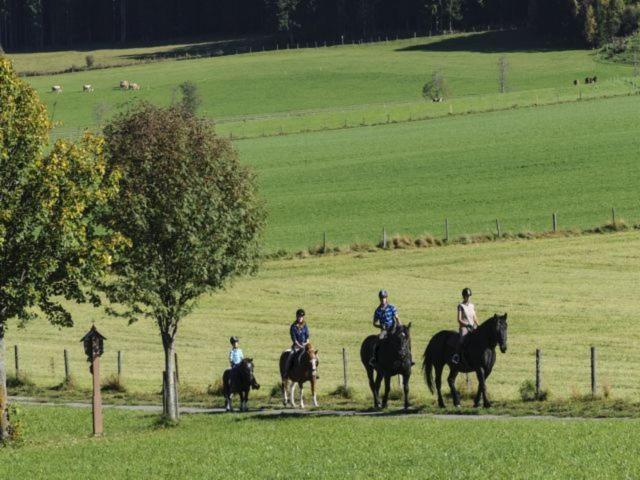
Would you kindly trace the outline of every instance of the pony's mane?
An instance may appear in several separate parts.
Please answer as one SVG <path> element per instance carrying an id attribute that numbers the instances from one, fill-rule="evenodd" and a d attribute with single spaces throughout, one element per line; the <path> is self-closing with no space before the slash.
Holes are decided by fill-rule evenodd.
<path id="1" fill-rule="evenodd" d="M 305 351 L 308 353 L 313 351 L 314 350 L 313 346 L 309 341 L 305 346 Z"/>

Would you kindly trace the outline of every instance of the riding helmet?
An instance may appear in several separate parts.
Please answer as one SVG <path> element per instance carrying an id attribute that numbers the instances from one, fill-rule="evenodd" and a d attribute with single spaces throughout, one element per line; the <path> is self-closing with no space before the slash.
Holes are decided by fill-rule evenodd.
<path id="1" fill-rule="evenodd" d="M 301 316 L 305 316 L 305 312 L 304 309 L 301 308 L 296 311 L 296 318 Z"/>
<path id="2" fill-rule="evenodd" d="M 465 297 L 470 297 L 472 296 L 472 292 L 470 288 L 467 287 L 462 290 L 462 296 Z"/>
<path id="3" fill-rule="evenodd" d="M 380 299 L 381 298 L 386 298 L 388 297 L 388 293 L 385 289 L 381 289 L 383 290 L 380 290 L 378 295 Z"/>
<path id="4" fill-rule="evenodd" d="M 239 338 L 237 336 L 234 336 L 230 337 L 230 343 L 232 344 L 237 343 L 239 342 Z"/>

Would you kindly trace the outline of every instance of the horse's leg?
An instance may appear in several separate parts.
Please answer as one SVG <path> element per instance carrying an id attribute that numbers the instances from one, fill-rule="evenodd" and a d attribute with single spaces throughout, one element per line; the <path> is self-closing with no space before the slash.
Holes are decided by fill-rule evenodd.
<path id="1" fill-rule="evenodd" d="M 290 382 L 289 391 L 290 402 L 291 406 L 295 408 L 296 407 L 295 396 L 295 388 L 296 384 L 295 382 L 291 380 Z"/>
<path id="2" fill-rule="evenodd" d="M 391 377 L 388 375 L 384 375 L 385 390 L 384 393 L 382 405 L 382 409 L 387 407 L 390 390 Z"/>
<path id="3" fill-rule="evenodd" d="M 248 405 L 247 407 L 248 399 L 248 391 L 244 391 L 240 393 L 241 399 L 241 411 L 245 412 L 246 411 L 248 410 Z"/>
<path id="4" fill-rule="evenodd" d="M 305 408 L 303 396 L 303 383 L 301 382 L 299 382 L 300 396 L 300 408 L 304 409 Z"/>
<path id="5" fill-rule="evenodd" d="M 376 375 L 374 387 L 374 407 L 377 408 L 381 408 L 382 406 L 380 400 L 380 388 L 382 381 L 383 376 L 382 375 L 379 371 L 376 371 Z"/>
<path id="6" fill-rule="evenodd" d="M 442 374 L 444 365 L 437 365 L 435 368 L 435 383 L 437 392 L 438 404 L 439 408 L 444 408 L 445 406 L 441 391 Z"/>
<path id="7" fill-rule="evenodd" d="M 282 385 L 283 405 L 286 407 L 288 403 L 288 394 L 287 396 L 288 380 L 285 378 L 283 378 L 281 383 Z"/>
<path id="8" fill-rule="evenodd" d="M 483 403 L 483 408 L 490 408 L 492 403 L 488 400 L 486 392 L 486 379 L 484 370 L 481 366 L 476 372 L 479 385 L 478 390 L 474 404 L 475 407 L 478 407 L 480 403 L 480 397 L 482 397 Z"/>
<path id="9" fill-rule="evenodd" d="M 316 383 L 314 378 L 312 378 L 311 383 L 311 389 L 313 406 L 316 407 L 318 407 L 317 397 L 316 390 Z"/>
<path id="10" fill-rule="evenodd" d="M 404 409 L 408 411 L 409 405 L 409 384 L 410 374 L 403 374 L 402 377 L 403 382 L 404 400 Z"/>
<path id="11" fill-rule="evenodd" d="M 458 374 L 458 370 L 454 368 L 455 369 L 451 369 L 450 373 L 447 379 L 448 384 L 453 398 L 454 406 L 456 407 L 460 407 L 460 396 L 455 386 L 455 381 Z"/>
<path id="12" fill-rule="evenodd" d="M 228 394 L 225 394 L 225 411 L 229 412 L 230 410 L 231 412 L 231 403 L 230 398 Z"/>

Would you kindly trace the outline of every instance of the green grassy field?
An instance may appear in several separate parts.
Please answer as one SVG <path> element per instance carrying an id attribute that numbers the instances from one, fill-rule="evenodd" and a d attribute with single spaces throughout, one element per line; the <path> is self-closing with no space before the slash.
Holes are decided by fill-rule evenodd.
<path id="1" fill-rule="evenodd" d="M 421 88 L 435 70 L 441 70 L 449 81 L 454 98 L 498 92 L 497 62 L 500 55 L 507 55 L 510 64 L 509 89 L 514 92 L 542 89 L 564 89 L 572 86 L 572 80 L 595 75 L 602 81 L 631 75 L 632 67 L 598 62 L 595 53 L 585 50 L 569 50 L 540 43 L 521 32 L 489 32 L 484 34 L 421 38 L 363 45 L 265 52 L 176 62 L 172 61 L 139 65 L 129 67 L 28 78 L 40 93 L 55 116 L 67 128 L 84 128 L 95 124 L 94 109 L 96 104 L 106 104 L 113 110 L 130 99 L 143 99 L 162 104 L 170 103 L 178 84 L 189 79 L 198 85 L 203 99 L 202 114 L 220 120 L 241 116 L 249 123 L 255 116 L 323 109 L 330 110 L 374 104 L 378 109 L 388 103 L 421 101 Z M 40 53 L 16 58 L 20 69 L 36 68 L 43 60 Z M 138 92 L 122 92 L 117 87 L 122 78 L 139 83 L 143 89 Z M 49 92 L 53 84 L 63 85 L 64 92 L 58 96 Z M 91 94 L 82 94 L 82 84 L 92 84 L 96 90 Z M 64 62 L 68 62 L 66 54 L 54 54 Z M 314 120 L 298 121 L 297 129 Z M 337 114 L 341 121 L 349 115 Z M 526 98 L 530 101 L 537 95 L 533 93 Z"/>
<path id="2" fill-rule="evenodd" d="M 640 207 L 635 180 L 640 173 L 638 162 L 640 118 L 637 114 L 640 96 L 508 111 L 401 124 L 251 140 L 237 142 L 241 157 L 255 168 L 269 209 L 269 221 L 266 238 L 267 249 L 297 249 L 319 244 L 326 230 L 329 242 L 340 245 L 358 241 L 377 243 L 384 227 L 391 233 L 443 235 L 444 218 L 449 218 L 451 235 L 495 231 L 495 219 L 500 219 L 503 231 L 550 230 L 552 212 L 557 211 L 560 225 L 566 228 L 595 226 L 607 220 L 614 205 L 621 217 L 637 222 L 640 217 Z"/>
<path id="3" fill-rule="evenodd" d="M 183 416 L 180 427 L 167 430 L 153 428 L 154 417 L 138 413 L 106 411 L 106 437 L 99 439 L 89 438 L 90 411 L 55 407 L 29 407 L 23 409 L 25 440 L 23 447 L 0 450 L 0 475 L 5 478 L 205 478 L 386 478 L 404 476 L 413 478 L 482 479 L 489 477 L 518 479 L 585 478 L 634 478 L 640 470 L 640 461 L 628 449 L 640 439 L 640 421 L 592 420 L 588 421 L 564 420 L 501 419 L 497 421 L 436 419 L 425 417 L 335 418 L 261 418 L 248 416 L 200 415 Z"/>
<path id="4" fill-rule="evenodd" d="M 170 61 L 28 79 L 42 94 L 54 119 L 63 122 L 53 135 L 76 135 L 78 127 L 95 125 L 94 107 L 99 104 L 111 112 L 135 98 L 169 104 L 176 85 L 188 79 L 197 82 L 204 101 L 201 113 L 218 119 L 220 133 L 254 138 L 235 142 L 243 161 L 256 169 L 269 214 L 265 243 L 267 251 L 304 249 L 319 244 L 325 231 L 331 244 L 378 243 L 383 227 L 390 233 L 443 235 L 444 218 L 449 218 L 451 236 L 492 231 L 498 218 L 504 231 L 549 230 L 552 211 L 558 212 L 561 227 L 592 227 L 608 220 L 611 207 L 616 207 L 620 216 L 635 223 L 640 217 L 636 188 L 640 96 L 636 95 L 587 101 L 576 100 L 613 95 L 628 95 L 638 89 L 623 76 L 631 74 L 631 67 L 600 62 L 592 51 L 565 49 L 535 42 L 523 32 L 492 32 L 480 34 L 422 38 L 364 45 L 279 51 L 184 61 Z M 421 86 L 434 69 L 442 69 L 451 83 L 454 97 L 444 105 L 420 99 Z M 497 60 L 502 54 L 509 56 L 509 93 L 497 94 Z M 22 69 L 46 66 L 50 54 L 30 54 L 16 57 Z M 147 51 L 104 51 L 108 61 L 157 53 L 152 47 Z M 123 77 L 143 85 L 141 92 L 121 92 L 116 86 Z M 572 79 L 598 74 L 598 85 L 573 87 Z M 295 132 L 308 129 L 319 132 L 261 138 L 262 133 Z M 60 96 L 47 92 L 54 82 L 66 89 Z M 92 83 L 97 91 L 87 95 L 80 92 L 83 83 Z M 61 63 L 68 62 L 75 52 L 53 56 Z M 571 102 L 544 107 L 516 108 L 559 102 Z M 346 125 L 358 128 L 325 131 Z M 436 119 L 406 122 L 423 116 Z M 389 125 L 361 126 L 389 121 Z"/>
<path id="5" fill-rule="evenodd" d="M 177 342 L 183 391 L 191 387 L 202 389 L 219 378 L 227 363 L 228 337 L 239 335 L 245 355 L 255 357 L 257 378 L 264 387 L 254 397 L 263 402 L 278 379 L 277 360 L 281 351 L 289 345 L 288 328 L 296 308 L 303 306 L 307 311 L 314 344 L 320 351 L 320 391 L 324 396 L 342 382 L 341 348 L 346 348 L 350 359 L 348 373 L 358 403 L 370 399 L 365 373 L 357 354 L 362 339 L 374 331 L 370 323 L 378 288 L 387 287 L 403 321 L 413 321 L 413 352 L 418 360 L 430 336 L 442 329 L 455 327 L 455 306 L 462 286 L 472 286 L 480 319 L 505 311 L 509 314 L 509 352 L 498 355 L 496 368 L 488 382 L 490 396 L 496 400 L 515 400 L 522 380 L 533 378 L 535 348 L 543 349 L 542 381 L 556 400 L 589 393 L 589 346 L 598 346 L 599 394 L 608 386 L 612 397 L 637 401 L 639 392 L 640 358 L 636 345 L 640 338 L 640 331 L 630 326 L 635 307 L 629 299 L 638 278 L 640 232 L 525 241 L 510 241 L 427 249 L 331 256 L 267 262 L 256 277 L 237 280 L 226 292 L 203 298 L 195 312 L 183 321 Z M 100 311 L 80 306 L 74 309 L 77 321 L 76 328 L 58 330 L 39 321 L 20 331 L 12 324 L 7 336 L 7 345 L 19 344 L 22 368 L 41 386 L 52 386 L 62 381 L 62 349 L 69 348 L 72 372 L 82 388 L 91 386 L 87 367 L 79 340 L 94 320 L 107 339 L 102 368 L 104 376 L 115 372 L 117 350 L 124 351 L 124 381 L 132 392 L 159 392 L 162 367 L 162 347 L 156 327 L 148 320 L 128 327 L 120 320 L 106 318 Z M 434 404 L 416 368 L 411 382 L 415 406 Z"/>

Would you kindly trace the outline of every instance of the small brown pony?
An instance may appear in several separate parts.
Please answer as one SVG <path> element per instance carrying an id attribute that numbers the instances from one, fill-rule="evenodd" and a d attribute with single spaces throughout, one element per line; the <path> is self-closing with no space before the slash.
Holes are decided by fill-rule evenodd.
<path id="1" fill-rule="evenodd" d="M 289 399 L 291 406 L 296 407 L 295 399 L 294 395 L 296 382 L 300 389 L 300 408 L 304 408 L 303 391 L 303 384 L 309 380 L 311 384 L 311 389 L 313 406 L 318 406 L 316 392 L 317 370 L 319 362 L 318 355 L 318 351 L 314 349 L 311 343 L 307 343 L 304 350 L 293 353 L 289 349 L 282 352 L 279 363 L 282 382 L 283 402 L 285 406 L 289 405 Z M 285 378 L 284 371 L 288 355 L 296 355 L 292 360 L 287 377 Z"/>

